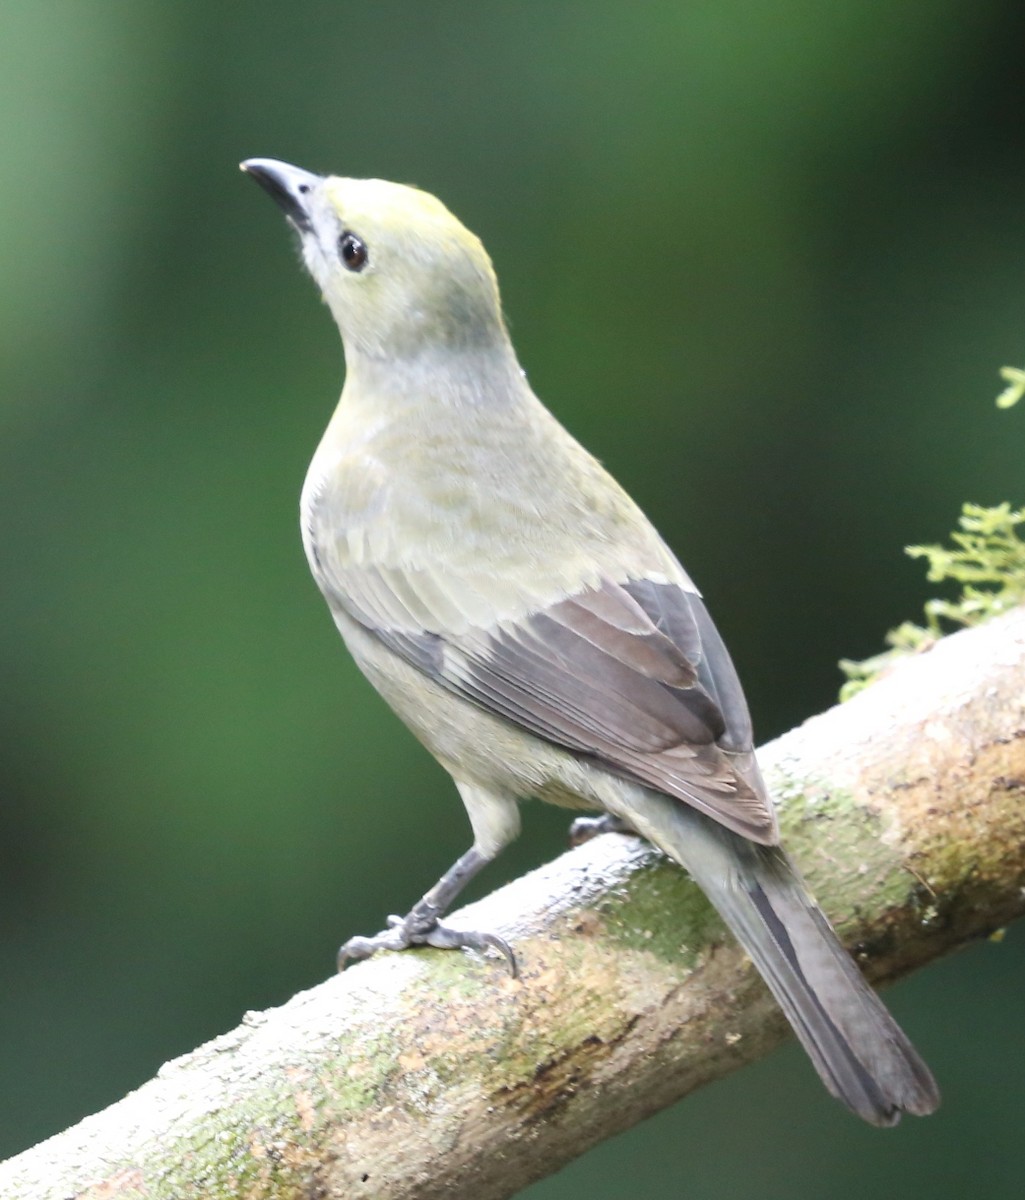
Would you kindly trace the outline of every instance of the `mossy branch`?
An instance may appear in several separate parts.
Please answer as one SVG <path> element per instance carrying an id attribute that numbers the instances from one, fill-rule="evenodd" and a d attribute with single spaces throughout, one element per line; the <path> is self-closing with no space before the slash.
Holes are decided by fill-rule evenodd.
<path id="1" fill-rule="evenodd" d="M 763 1055 L 785 1035 L 783 1022 L 752 969 L 683 874 L 631 837 L 599 838 L 459 914 L 464 921 L 502 932 L 515 945 L 523 976 L 513 981 L 498 960 L 434 951 L 380 956 L 264 1014 L 250 1014 L 237 1030 L 164 1067 L 156 1078 L 112 1107 L 0 1166 L 0 1194 L 7 1200 L 227 1197 L 407 1200 L 469 1194 L 480 1200 L 504 1197 L 702 1084 Z M 813 889 L 872 978 L 885 982 L 1004 924 L 1025 909 L 1025 609 L 947 638 L 870 689 L 766 746 L 759 756 L 784 809 L 785 836 Z"/>

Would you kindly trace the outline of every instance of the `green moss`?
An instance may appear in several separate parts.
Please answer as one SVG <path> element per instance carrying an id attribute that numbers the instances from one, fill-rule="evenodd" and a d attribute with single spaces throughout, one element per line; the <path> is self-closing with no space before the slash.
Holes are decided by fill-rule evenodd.
<path id="1" fill-rule="evenodd" d="M 230 1121 L 222 1108 L 210 1111 L 185 1138 L 168 1142 L 168 1166 L 147 1183 L 146 1195 L 154 1199 L 199 1194 L 210 1200 L 235 1200 L 239 1196 L 252 1194 L 283 1199 L 313 1194 L 308 1188 L 311 1170 L 320 1159 L 317 1130 L 308 1128 L 296 1102 L 296 1078 L 282 1079 L 273 1071 L 267 1074 L 265 1087 L 247 1094 L 242 1102 L 232 1107 Z M 340 1039 L 333 1056 L 334 1064 L 350 1063 L 350 1070 L 331 1070 L 326 1096 L 323 1083 L 311 1077 L 309 1094 L 329 1108 L 333 1122 L 346 1113 L 359 1113 L 380 1103 L 380 1090 L 389 1085 L 397 1070 L 398 1040 L 394 1034 L 364 1033 Z"/>
<path id="2" fill-rule="evenodd" d="M 792 774 L 786 762 L 776 760 L 766 780 L 778 806 L 782 845 L 793 850 L 811 894 L 829 895 L 833 914 L 857 914 L 865 894 L 866 875 L 872 878 L 873 907 L 882 910 L 903 905 L 916 882 L 902 867 L 901 855 L 889 844 L 883 819 L 848 790 Z"/>
<path id="3" fill-rule="evenodd" d="M 691 967 L 696 964 L 701 951 L 722 934 L 723 923 L 698 888 L 678 865 L 659 855 L 653 857 L 651 863 L 631 878 L 629 888 L 606 898 L 600 909 L 606 931 L 617 944 L 627 949 L 649 953 L 666 962 Z M 667 920 L 667 913 L 673 914 L 672 920 Z"/>
<path id="4" fill-rule="evenodd" d="M 379 1032 L 369 1035 L 362 1030 L 358 1036 L 340 1040 L 334 1058 L 336 1063 L 358 1064 L 358 1069 L 347 1071 L 344 1075 L 337 1071 L 332 1077 L 332 1106 L 336 1112 L 355 1113 L 362 1112 L 378 1103 L 380 1091 L 394 1073 L 399 1042 L 394 1034 Z"/>
<path id="5" fill-rule="evenodd" d="M 493 972 L 507 972 L 508 968 L 504 959 L 491 949 L 484 957 L 462 951 L 425 947 L 401 953 L 412 953 L 430 960 L 431 966 L 431 991 L 438 996 L 451 999 L 472 999 L 488 988 L 493 980 Z"/>

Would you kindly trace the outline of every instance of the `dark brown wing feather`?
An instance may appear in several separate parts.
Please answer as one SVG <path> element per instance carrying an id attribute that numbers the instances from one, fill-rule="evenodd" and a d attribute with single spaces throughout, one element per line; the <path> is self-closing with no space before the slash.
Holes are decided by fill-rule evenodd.
<path id="1" fill-rule="evenodd" d="M 381 586 L 379 580 L 360 597 L 351 595 L 350 614 L 408 662 L 460 695 L 549 741 L 593 758 L 611 771 L 682 800 L 753 840 L 770 844 L 778 839 L 775 817 L 754 761 L 750 717 L 732 661 L 699 596 L 674 584 L 641 579 L 621 585 L 609 581 L 571 597 L 514 625 L 472 630 L 457 636 L 415 633 L 378 621 L 366 599 Z"/>

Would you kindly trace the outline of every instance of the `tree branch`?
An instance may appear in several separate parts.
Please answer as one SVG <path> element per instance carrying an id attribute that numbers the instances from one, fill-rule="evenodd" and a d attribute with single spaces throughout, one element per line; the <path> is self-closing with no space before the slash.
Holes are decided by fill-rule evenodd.
<path id="1" fill-rule="evenodd" d="M 165 1066 L 155 1079 L 106 1110 L 0 1166 L 0 1193 L 8 1200 L 215 1197 L 422 1200 L 462 1193 L 483 1200 L 507 1196 L 700 1085 L 768 1052 L 785 1035 L 784 1023 L 750 965 L 684 874 L 635 839 L 609 835 L 580 848 L 459 913 L 455 921 L 502 932 L 515 946 L 523 975 L 513 981 L 499 961 L 437 950 L 379 956 L 263 1014 L 249 1014 L 238 1029 Z M 763 748 L 759 757 L 784 813 L 784 836 L 818 898 L 874 980 L 889 980 L 1011 920 L 1025 909 L 1025 609 L 953 636 L 862 693 Z"/>

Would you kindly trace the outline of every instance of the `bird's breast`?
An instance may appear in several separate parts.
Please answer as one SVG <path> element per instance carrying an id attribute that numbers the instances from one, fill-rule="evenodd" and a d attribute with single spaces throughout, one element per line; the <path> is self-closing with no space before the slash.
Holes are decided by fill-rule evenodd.
<path id="1" fill-rule="evenodd" d="M 483 412 L 453 424 L 435 410 L 356 414 L 344 399 L 310 465 L 301 499 L 303 540 L 313 573 L 324 592 L 343 598 L 354 572 L 366 571 L 423 584 L 423 592 L 463 596 L 475 623 L 509 619 L 598 584 L 602 576 L 618 581 L 659 573 L 683 576 L 651 526 L 602 468 L 546 415 L 540 426 L 509 414 Z M 549 423 L 555 435 L 543 436 Z"/>

